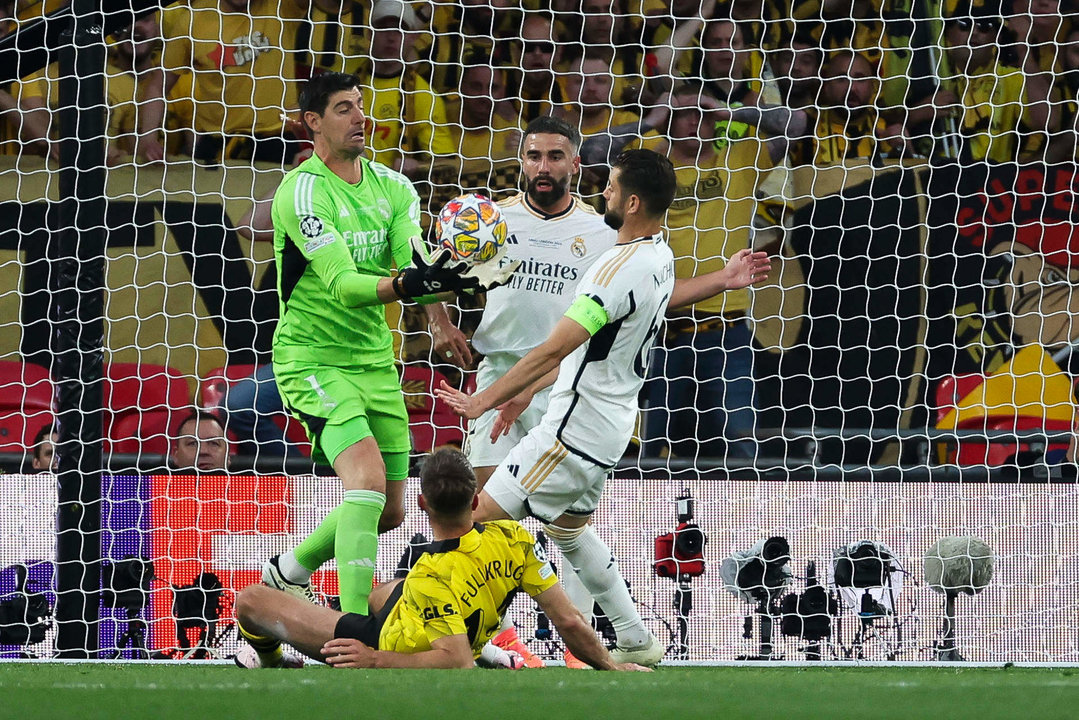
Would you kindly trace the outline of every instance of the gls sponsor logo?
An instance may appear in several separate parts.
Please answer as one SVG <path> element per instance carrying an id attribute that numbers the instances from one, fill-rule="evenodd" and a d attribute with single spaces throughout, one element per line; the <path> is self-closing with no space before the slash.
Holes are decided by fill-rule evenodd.
<path id="1" fill-rule="evenodd" d="M 452 605 L 448 603 L 440 607 L 425 607 L 423 610 L 423 618 L 428 621 L 439 618 L 452 616 L 457 614 Z"/>

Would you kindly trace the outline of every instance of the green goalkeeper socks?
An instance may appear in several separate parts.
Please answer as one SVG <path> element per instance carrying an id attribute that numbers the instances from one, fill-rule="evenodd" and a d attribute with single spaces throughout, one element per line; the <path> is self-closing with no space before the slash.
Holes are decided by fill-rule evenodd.
<path id="1" fill-rule="evenodd" d="M 368 600 L 373 584 L 377 547 L 378 523 L 386 501 L 385 494 L 368 490 L 349 490 L 344 493 L 344 500 L 337 510 L 337 527 L 334 542 L 338 573 L 341 607 L 343 612 L 368 614 Z"/>
<path id="2" fill-rule="evenodd" d="M 315 530 L 297 546 L 292 551 L 295 561 L 301 566 L 312 573 L 335 556 L 335 546 L 334 546 L 341 506 L 337 506 L 329 513 Z"/>

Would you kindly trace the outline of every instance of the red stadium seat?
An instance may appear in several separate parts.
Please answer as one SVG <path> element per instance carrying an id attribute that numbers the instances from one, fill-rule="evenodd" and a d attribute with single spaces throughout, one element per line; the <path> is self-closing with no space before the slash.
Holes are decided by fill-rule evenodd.
<path id="1" fill-rule="evenodd" d="M 953 455 L 948 460 L 962 466 L 986 465 L 992 467 L 1008 464 L 1017 453 L 1031 450 L 1029 444 L 1012 442 L 984 443 L 963 441 Z M 1043 417 L 1025 416 L 988 416 L 983 418 L 973 418 L 959 423 L 958 429 L 986 431 L 1001 431 L 1044 430 L 1050 432 L 1071 430 L 1071 424 L 1047 420 Z M 1055 443 L 1047 446 L 1046 450 L 1061 453 L 1067 451 L 1067 444 Z"/>
<path id="2" fill-rule="evenodd" d="M 210 410 L 225 407 L 225 395 L 229 386 L 253 374 L 258 366 L 251 364 L 240 364 L 216 368 L 210 371 L 200 384 L 199 395 L 200 407 Z"/>
<path id="3" fill-rule="evenodd" d="M 938 458 L 941 462 L 953 463 L 963 466 L 986 466 L 995 467 L 1007 464 L 1019 453 L 1030 451 L 1029 443 L 1001 442 L 989 443 L 966 440 L 958 443 L 939 443 Z M 956 425 L 956 430 L 999 431 L 1043 430 L 1050 432 L 1072 430 L 1072 422 L 1042 416 L 989 412 L 988 414 L 962 419 Z M 935 392 L 933 409 L 938 424 L 951 412 L 957 409 L 964 398 L 979 388 L 988 378 L 984 374 L 965 374 L 941 378 Z M 1052 443 L 1045 449 L 1049 452 L 1062 455 L 1067 449 L 1067 443 Z"/>
<path id="4" fill-rule="evenodd" d="M 402 386 L 409 417 L 414 449 L 417 452 L 425 453 L 444 445 L 462 445 L 465 432 L 465 421 L 450 409 L 448 405 L 436 398 L 433 391 L 446 377 L 439 372 L 428 367 L 410 365 L 405 367 L 402 376 Z"/>
<path id="5" fill-rule="evenodd" d="M 108 451 L 125 453 L 169 454 L 172 435 L 177 431 L 176 425 L 188 414 L 190 402 L 188 385 L 182 374 L 174 368 L 160 365 L 129 363 L 109 363 L 105 368 L 104 399 L 105 414 L 104 423 Z"/>
<path id="6" fill-rule="evenodd" d="M 216 368 L 210 371 L 200 384 L 199 395 L 200 404 L 204 409 L 211 410 L 225 407 L 225 397 L 229 386 L 254 374 L 258 366 L 250 364 L 240 364 Z M 273 414 L 273 422 L 284 430 L 287 440 L 298 446 L 303 456 L 311 456 L 311 446 L 302 424 L 286 412 Z"/>
<path id="7" fill-rule="evenodd" d="M 30 449 L 34 438 L 41 428 L 52 422 L 53 387 L 47 370 L 35 364 L 16 361 L 2 361 L 0 365 L 0 452 L 23 452 Z"/>

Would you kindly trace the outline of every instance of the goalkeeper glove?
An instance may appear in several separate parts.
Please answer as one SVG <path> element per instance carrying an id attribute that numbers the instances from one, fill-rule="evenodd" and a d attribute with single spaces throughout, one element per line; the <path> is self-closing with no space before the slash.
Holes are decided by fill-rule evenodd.
<path id="1" fill-rule="evenodd" d="M 400 298 L 409 299 L 446 292 L 462 293 L 468 291 L 474 291 L 480 288 L 479 280 L 465 275 L 466 264 L 461 262 L 451 263 L 452 253 L 447 249 L 440 250 L 432 260 L 428 260 L 421 238 L 413 237 L 411 241 L 413 250 L 413 266 L 403 269 L 393 280 L 393 289 Z"/>
<path id="2" fill-rule="evenodd" d="M 478 285 L 474 292 L 486 292 L 507 283 L 520 264 L 521 260 L 513 260 L 503 265 L 502 261 L 506 254 L 509 245 L 504 244 L 493 258 L 486 262 L 472 266 L 464 273 L 462 277 L 475 279 Z"/>

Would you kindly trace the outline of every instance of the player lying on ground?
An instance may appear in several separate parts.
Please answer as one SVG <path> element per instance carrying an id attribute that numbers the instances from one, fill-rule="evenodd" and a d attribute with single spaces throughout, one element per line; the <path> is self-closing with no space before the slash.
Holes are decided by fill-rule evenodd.
<path id="1" fill-rule="evenodd" d="M 596 508 L 607 476 L 631 439 L 651 349 L 668 306 L 689 305 L 725 290 L 744 287 L 766 279 L 770 264 L 765 253 L 739 251 L 723 269 L 694 278 L 675 280 L 673 254 L 662 233 L 662 223 L 675 194 L 676 180 L 670 160 L 647 149 L 624 152 L 614 164 L 604 196 L 608 207 L 603 219 L 618 232 L 618 242 L 584 272 L 576 290 L 576 299 L 543 343 L 533 349 L 488 388 L 470 396 L 444 384 L 435 392 L 462 416 L 474 419 L 524 393 L 524 398 L 503 409 L 492 434 L 508 426 L 534 393 L 555 381 L 544 416 L 499 465 L 481 493 L 475 518 L 482 521 L 533 516 L 545 523 L 545 529 L 610 620 L 617 635 L 617 646 L 611 653 L 615 660 L 654 665 L 662 659 L 665 648 L 645 627 L 608 548 L 587 522 Z"/>
<path id="2" fill-rule="evenodd" d="M 477 501 L 475 473 L 462 454 L 449 449 L 432 454 L 422 468 L 419 507 L 428 516 L 435 539 L 404 579 L 378 586 L 369 597 L 370 614 L 344 613 L 312 604 L 290 594 L 263 586 L 250 586 L 239 594 L 236 607 L 238 625 L 254 652 L 244 649 L 236 658 L 243 667 L 277 667 L 303 664 L 282 654 L 281 642 L 289 643 L 308 656 L 337 667 L 472 668 L 485 644 L 500 629 L 501 614 L 515 591 L 523 590 L 536 600 L 576 656 L 598 670 L 645 670 L 637 665 L 615 663 L 559 585 L 554 572 L 531 535 L 516 521 L 496 521 L 485 525 L 473 524 L 472 513 Z"/>

